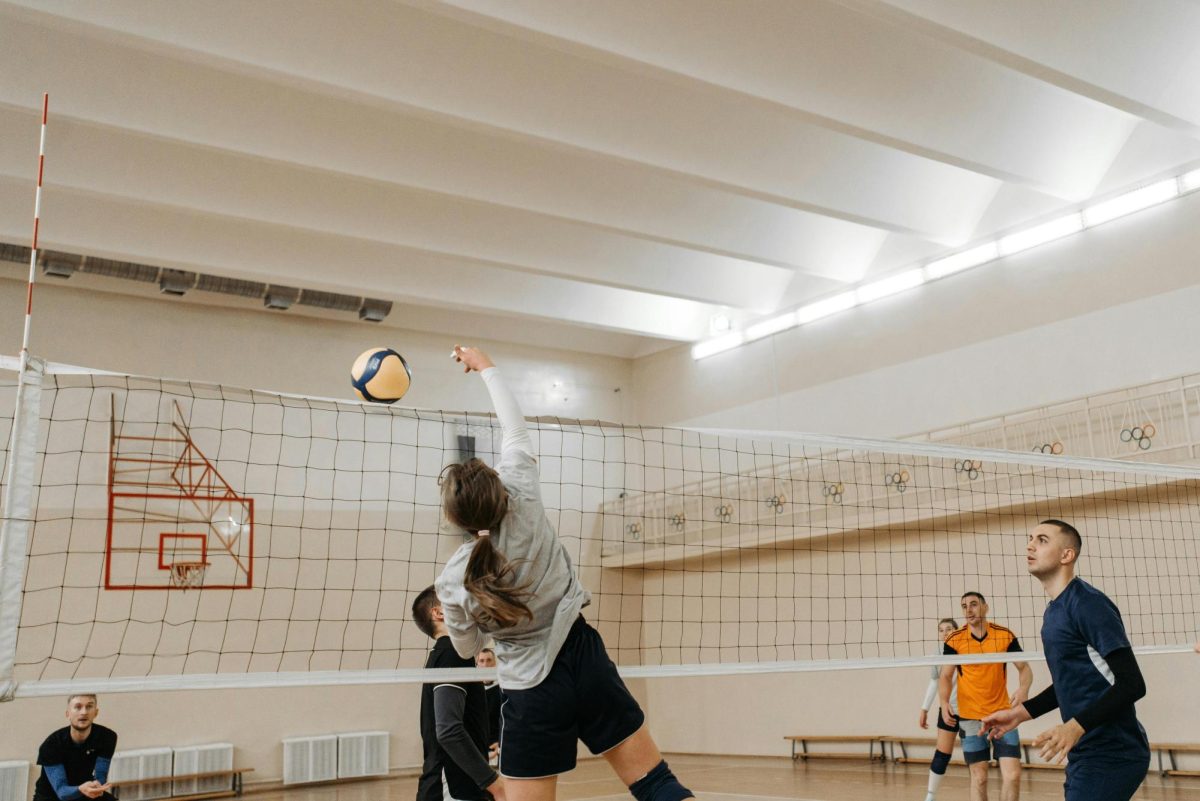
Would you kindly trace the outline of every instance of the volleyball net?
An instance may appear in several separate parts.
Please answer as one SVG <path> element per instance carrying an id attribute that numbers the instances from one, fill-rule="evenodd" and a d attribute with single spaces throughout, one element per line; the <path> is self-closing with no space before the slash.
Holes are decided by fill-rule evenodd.
<path id="1" fill-rule="evenodd" d="M 496 421 L 488 414 L 404 409 L 165 380 L 96 374 L 47 374 L 30 392 L 29 453 L 7 454 L 17 395 L 15 374 L 0 372 L 0 457 L 30 498 L 28 513 L 4 509 L 6 547 L 19 543 L 26 557 L 18 572 L 7 560 L 0 582 L 16 590 L 0 612 L 0 665 L 12 664 L 0 680 L 18 695 L 42 695 L 82 686 L 102 691 L 420 681 L 429 641 L 408 619 L 411 603 L 463 539 L 441 516 L 437 478 L 444 465 L 473 455 L 494 463 L 501 438 Z M 985 594 L 994 620 L 1016 631 L 1027 651 L 1037 651 L 1044 593 L 1024 567 L 1027 531 L 1044 517 L 1067 519 L 1085 536 L 1079 573 L 1115 599 L 1135 647 L 1145 650 L 1184 650 L 1200 628 L 1200 468 L 1078 458 L 1069 453 L 1011 452 L 922 443 L 759 432 L 719 432 L 542 418 L 530 421 L 547 513 L 594 599 L 584 611 L 627 676 L 832 669 L 934 663 L 936 621 L 956 614 L 962 592 Z"/>

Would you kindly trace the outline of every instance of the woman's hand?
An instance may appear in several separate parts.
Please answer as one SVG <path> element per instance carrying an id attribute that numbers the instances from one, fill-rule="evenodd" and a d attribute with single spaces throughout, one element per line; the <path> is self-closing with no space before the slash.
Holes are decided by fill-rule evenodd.
<path id="1" fill-rule="evenodd" d="M 481 372 L 486 369 L 495 366 L 491 359 L 480 349 L 455 344 L 452 356 L 456 361 L 464 365 L 464 372 L 477 371 Z"/>

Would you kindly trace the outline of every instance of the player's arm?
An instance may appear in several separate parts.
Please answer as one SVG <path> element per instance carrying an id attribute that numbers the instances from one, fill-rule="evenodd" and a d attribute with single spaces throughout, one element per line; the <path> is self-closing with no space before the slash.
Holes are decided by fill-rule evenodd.
<path id="1" fill-rule="evenodd" d="M 1125 710 L 1146 695 L 1146 685 L 1133 651 L 1131 647 L 1124 647 L 1103 656 L 1113 676 L 1113 683 L 1097 700 L 1075 716 L 1075 720 L 1085 732 L 1116 719 Z"/>
<path id="2" fill-rule="evenodd" d="M 478 349 L 456 345 L 454 351 L 455 358 L 464 365 L 467 371 L 478 371 L 484 380 L 503 431 L 502 454 L 516 449 L 533 457 L 534 450 L 522 412 L 515 398 L 507 386 L 501 373 L 486 353 Z"/>
<path id="3" fill-rule="evenodd" d="M 453 761 L 482 789 L 486 789 L 498 779 L 498 775 L 487 763 L 486 757 L 479 750 L 467 732 L 463 723 L 465 714 L 467 693 L 460 685 L 444 684 L 434 687 L 434 711 L 436 736 L 439 743 Z"/>
<path id="4" fill-rule="evenodd" d="M 463 658 L 473 658 L 486 644 L 486 635 L 479 627 L 477 623 L 467 612 L 464 607 L 453 601 L 453 592 L 446 586 L 440 576 L 435 584 L 435 588 L 443 613 L 443 620 L 455 651 Z"/>
<path id="5" fill-rule="evenodd" d="M 957 723 L 950 706 L 950 698 L 954 673 L 957 667 L 953 665 L 946 665 L 941 668 L 938 680 L 938 690 L 940 713 L 946 725 L 953 726 Z"/>
<path id="6" fill-rule="evenodd" d="M 1012 700 L 1012 706 L 1014 707 L 1025 702 L 1029 697 L 1033 679 L 1033 672 L 1028 662 L 1015 662 L 1013 667 L 1017 670 L 1019 682 L 1017 691 Z M 1011 653 L 1017 653 L 1023 651 L 1018 640 L 1015 636 L 1006 650 Z"/>
<path id="7" fill-rule="evenodd" d="M 78 786 L 69 785 L 65 765 L 59 764 L 43 765 L 47 778 L 60 801 L 73 801 L 84 797 Z"/>
<path id="8" fill-rule="evenodd" d="M 940 672 L 940 668 L 936 666 L 932 670 L 932 676 L 929 682 L 920 708 L 919 725 L 922 729 L 928 727 L 927 717 L 929 712 L 933 711 L 935 707 L 940 701 L 939 694 Z"/>

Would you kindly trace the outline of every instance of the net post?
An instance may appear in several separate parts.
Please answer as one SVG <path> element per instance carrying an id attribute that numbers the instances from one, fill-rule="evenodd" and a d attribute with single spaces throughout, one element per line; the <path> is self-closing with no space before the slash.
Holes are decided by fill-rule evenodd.
<path id="1" fill-rule="evenodd" d="M 0 501 L 0 701 L 11 700 L 15 691 L 14 672 L 18 629 L 21 617 L 22 593 L 27 559 L 29 537 L 33 523 L 33 479 L 37 452 L 42 382 L 45 366 L 38 358 L 23 359 L 24 370 L 19 377 L 2 503 Z"/>

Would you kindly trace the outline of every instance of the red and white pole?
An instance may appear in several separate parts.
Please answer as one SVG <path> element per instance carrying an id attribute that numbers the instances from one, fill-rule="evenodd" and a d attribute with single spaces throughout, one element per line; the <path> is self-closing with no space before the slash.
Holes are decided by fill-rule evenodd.
<path id="1" fill-rule="evenodd" d="M 28 365 L 32 315 L 33 291 L 36 278 L 36 269 L 38 257 L 38 241 L 40 221 L 40 215 L 44 170 L 45 150 L 48 110 L 48 93 L 44 93 L 43 99 L 36 192 L 35 194 L 34 217 L 31 254 L 27 288 L 27 301 L 21 350 L 20 355 L 19 375 L 24 375 Z"/>

